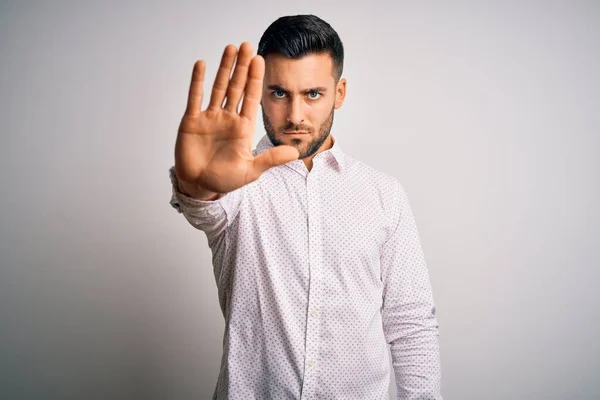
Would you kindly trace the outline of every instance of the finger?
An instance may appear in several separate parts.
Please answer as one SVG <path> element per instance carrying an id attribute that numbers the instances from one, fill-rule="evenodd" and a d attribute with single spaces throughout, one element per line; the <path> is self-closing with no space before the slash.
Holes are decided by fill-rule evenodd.
<path id="1" fill-rule="evenodd" d="M 216 76 L 211 95 L 210 103 L 208 108 L 213 110 L 221 107 L 226 93 L 230 77 L 231 70 L 236 57 L 237 51 L 236 47 L 232 45 L 227 45 L 224 51 L 221 61 L 219 69 Z"/>
<path id="2" fill-rule="evenodd" d="M 186 110 L 186 114 L 191 115 L 196 115 L 201 112 L 201 108 L 203 97 L 203 88 L 205 72 L 205 64 L 203 60 L 198 60 L 194 65 L 191 82 L 189 89 L 187 106 Z"/>
<path id="3" fill-rule="evenodd" d="M 234 72 L 228 86 L 226 103 L 224 108 L 233 112 L 237 111 L 246 83 L 250 61 L 251 61 L 253 52 L 252 45 L 248 42 L 244 42 L 240 47 Z"/>
<path id="4" fill-rule="evenodd" d="M 258 107 L 262 96 L 263 82 L 265 70 L 265 66 L 264 59 L 259 55 L 252 58 L 250 65 L 242 104 L 241 115 L 253 121 L 255 120 Z"/>
<path id="5" fill-rule="evenodd" d="M 255 181 L 264 172 L 270 168 L 276 166 L 298 159 L 299 153 L 295 147 L 287 145 L 279 145 L 269 150 L 261 153 L 252 160 L 252 172 L 251 176 Z"/>

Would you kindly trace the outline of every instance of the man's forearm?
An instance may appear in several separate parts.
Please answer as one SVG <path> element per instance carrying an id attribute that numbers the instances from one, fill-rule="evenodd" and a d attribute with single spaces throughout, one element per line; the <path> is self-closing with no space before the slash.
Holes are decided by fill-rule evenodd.
<path id="1" fill-rule="evenodd" d="M 415 328 L 412 334 L 406 337 L 399 338 L 391 344 L 392 361 L 396 379 L 397 399 L 415 399 L 442 400 L 441 389 L 441 369 L 438 327 L 437 320 L 432 317 L 425 321 L 411 321 L 416 327 L 421 323 L 421 328 Z"/>

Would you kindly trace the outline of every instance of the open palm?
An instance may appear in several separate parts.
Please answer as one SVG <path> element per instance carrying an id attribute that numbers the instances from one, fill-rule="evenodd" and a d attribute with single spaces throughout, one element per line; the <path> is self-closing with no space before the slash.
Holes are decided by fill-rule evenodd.
<path id="1" fill-rule="evenodd" d="M 298 159 L 299 153 L 294 147 L 285 145 L 277 146 L 254 157 L 252 153 L 252 145 L 258 107 L 260 103 L 265 67 L 262 56 L 252 56 L 252 45 L 245 41 L 240 47 L 239 55 L 234 45 L 229 45 L 225 48 L 213 87 L 209 105 L 205 111 L 201 111 L 205 70 L 205 63 L 201 60 L 197 61 L 194 66 L 186 110 L 180 124 L 175 147 L 175 169 L 178 179 L 202 192 L 228 193 L 258 179 L 263 172 L 272 167 Z M 237 55 L 237 60 L 233 74 L 230 73 Z M 241 111 L 237 112 L 241 101 Z"/>

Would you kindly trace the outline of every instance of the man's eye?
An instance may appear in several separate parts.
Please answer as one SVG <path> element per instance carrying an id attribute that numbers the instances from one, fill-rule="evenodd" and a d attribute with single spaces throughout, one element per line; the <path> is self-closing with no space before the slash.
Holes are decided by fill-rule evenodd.
<path id="1" fill-rule="evenodd" d="M 309 94 L 309 98 L 314 100 L 315 99 L 319 98 L 319 97 L 321 94 L 319 92 L 315 91 L 310 91 Z"/>
<path id="2" fill-rule="evenodd" d="M 285 96 L 285 92 L 281 90 L 277 90 L 272 93 L 274 94 L 276 98 L 283 98 Z"/>

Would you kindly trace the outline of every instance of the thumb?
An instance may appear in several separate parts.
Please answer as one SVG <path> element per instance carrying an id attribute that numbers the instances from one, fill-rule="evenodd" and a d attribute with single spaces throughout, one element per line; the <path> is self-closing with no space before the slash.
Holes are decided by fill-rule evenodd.
<path id="1" fill-rule="evenodd" d="M 275 166 L 281 165 L 299 158 L 299 152 L 295 147 L 287 145 L 279 145 L 256 156 L 253 160 L 253 168 L 254 176 L 257 177 L 268 169 Z"/>

